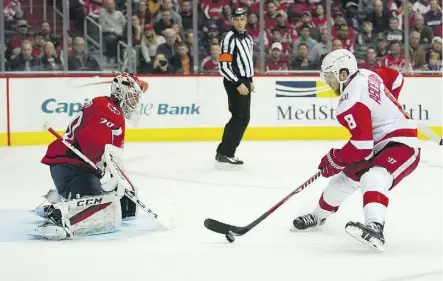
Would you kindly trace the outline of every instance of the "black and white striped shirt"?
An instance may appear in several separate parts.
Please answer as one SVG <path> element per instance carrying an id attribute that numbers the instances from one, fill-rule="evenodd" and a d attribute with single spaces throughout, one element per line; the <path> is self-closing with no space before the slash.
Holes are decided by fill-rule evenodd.
<path id="1" fill-rule="evenodd" d="M 226 79 L 231 82 L 240 84 L 246 77 L 249 82 L 254 75 L 253 52 L 253 41 L 251 36 L 246 31 L 243 33 L 239 33 L 233 29 L 227 33 L 221 42 L 221 53 L 219 59 L 219 73 Z"/>

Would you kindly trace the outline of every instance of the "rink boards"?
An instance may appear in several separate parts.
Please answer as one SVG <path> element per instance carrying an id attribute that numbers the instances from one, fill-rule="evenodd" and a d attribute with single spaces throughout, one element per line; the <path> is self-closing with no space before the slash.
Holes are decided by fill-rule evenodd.
<path id="1" fill-rule="evenodd" d="M 3 78 L 0 78 L 0 146 L 3 146 L 8 144 L 8 129 L 7 127 L 8 121 L 7 122 L 8 116 L 7 108 L 8 110 L 7 89 L 7 79 Z"/>
<path id="2" fill-rule="evenodd" d="M 144 115 L 137 129 L 127 126 L 127 141 L 205 141 L 220 140 L 224 125 L 230 118 L 226 96 L 221 77 L 213 76 L 164 77 L 154 76 L 142 76 L 145 86 L 145 91 L 141 111 Z M 44 122 L 48 122 L 55 129 L 62 132 L 70 121 L 80 110 L 82 106 L 96 96 L 109 94 L 111 77 L 63 76 L 59 77 L 12 77 L 0 78 L 0 145 L 27 145 L 48 144 L 54 137 L 42 129 Z M 319 76 L 261 76 L 254 79 L 256 90 L 252 95 L 251 120 L 245 135 L 245 140 L 340 140 L 348 138 L 348 133 L 336 122 L 334 109 L 338 100 L 327 86 L 319 81 Z M 443 87 L 441 77 L 415 77 L 405 77 L 405 83 L 400 99 L 400 103 L 413 119 L 426 124 L 441 135 L 442 127 L 442 99 Z"/>

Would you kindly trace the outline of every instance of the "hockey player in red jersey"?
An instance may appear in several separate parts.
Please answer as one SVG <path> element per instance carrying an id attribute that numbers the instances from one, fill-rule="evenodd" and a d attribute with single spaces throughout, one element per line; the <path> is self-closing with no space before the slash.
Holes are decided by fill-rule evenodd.
<path id="1" fill-rule="evenodd" d="M 383 68 L 372 70 L 374 72 L 378 74 L 382 79 L 385 86 L 397 100 L 398 100 L 400 93 L 404 83 L 404 79 L 402 74 L 398 71 L 392 68 L 388 67 L 383 67 Z"/>
<path id="2" fill-rule="evenodd" d="M 118 177 L 113 177 L 103 185 L 101 181 L 103 174 L 97 171 L 71 151 L 61 140 L 57 139 L 49 145 L 46 153 L 41 162 L 49 166 L 51 175 L 56 188 L 48 193 L 47 199 L 53 204 L 36 209 L 37 214 L 48 220 L 36 228 L 35 235 L 46 239 L 59 240 L 64 239 L 77 235 L 84 235 L 106 233 L 119 229 L 121 220 L 125 218 L 136 217 L 137 206 L 124 195 L 124 190 L 119 190 Z M 124 143 L 125 129 L 125 118 L 135 125 L 139 119 L 137 112 L 142 92 L 140 80 L 134 75 L 123 72 L 112 80 L 110 96 L 103 96 L 97 97 L 83 107 L 81 111 L 69 124 L 63 138 L 70 143 L 105 172 L 106 170 L 105 156 L 111 154 L 115 157 L 121 154 Z"/>
<path id="3" fill-rule="evenodd" d="M 382 80 L 377 74 L 368 70 L 358 69 L 356 60 L 353 54 L 346 50 L 341 49 L 332 52 L 324 58 L 321 68 L 321 77 L 340 97 L 336 111 L 337 119 L 351 134 L 350 140 L 340 149 L 331 149 L 321 160 L 318 168 L 322 170 L 322 175 L 327 178 L 332 177 L 321 196 L 314 212 L 296 218 L 293 222 L 295 228 L 301 230 L 322 225 L 331 214 L 337 211 L 346 198 L 350 195 L 359 187 L 363 196 L 363 207 L 365 223 L 349 222 L 345 228 L 346 232 L 358 240 L 378 250 L 383 251 L 384 238 L 383 233 L 386 213 L 389 201 L 388 192 L 414 171 L 419 162 L 420 154 L 417 137 L 417 126 L 402 109 L 398 102 L 384 85 Z"/>

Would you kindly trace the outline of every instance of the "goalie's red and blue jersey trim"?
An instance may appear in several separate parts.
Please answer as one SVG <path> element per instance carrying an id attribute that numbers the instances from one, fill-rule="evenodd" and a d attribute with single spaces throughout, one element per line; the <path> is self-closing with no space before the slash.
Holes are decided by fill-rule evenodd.
<path id="1" fill-rule="evenodd" d="M 320 81 L 275 81 L 275 93 L 278 98 L 284 97 L 293 98 L 304 98 L 327 97 L 337 97 L 329 86 Z"/>

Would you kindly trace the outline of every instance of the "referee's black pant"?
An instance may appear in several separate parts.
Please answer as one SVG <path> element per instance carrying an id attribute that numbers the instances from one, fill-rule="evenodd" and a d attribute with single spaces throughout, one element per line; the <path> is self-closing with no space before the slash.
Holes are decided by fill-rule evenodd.
<path id="1" fill-rule="evenodd" d="M 217 148 L 217 152 L 226 156 L 233 157 L 235 154 L 236 149 L 239 145 L 250 120 L 251 91 L 250 82 L 243 82 L 250 92 L 246 95 L 242 95 L 238 92 L 236 84 L 224 79 L 224 86 L 228 96 L 229 111 L 231 112 L 232 116 L 228 123 L 225 125 L 222 141 Z"/>

